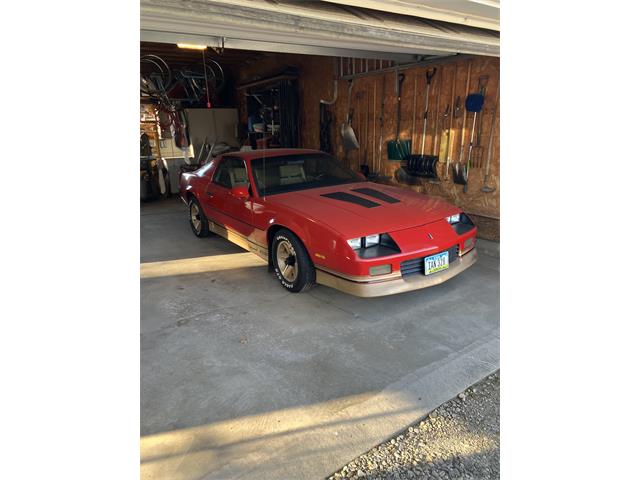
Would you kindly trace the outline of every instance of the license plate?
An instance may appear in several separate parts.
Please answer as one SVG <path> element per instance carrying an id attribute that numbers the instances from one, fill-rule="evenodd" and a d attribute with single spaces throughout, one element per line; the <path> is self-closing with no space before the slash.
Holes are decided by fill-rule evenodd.
<path id="1" fill-rule="evenodd" d="M 446 251 L 441 253 L 424 258 L 424 269 L 425 275 L 429 275 L 440 271 L 448 269 L 449 265 L 449 253 L 450 252 Z"/>

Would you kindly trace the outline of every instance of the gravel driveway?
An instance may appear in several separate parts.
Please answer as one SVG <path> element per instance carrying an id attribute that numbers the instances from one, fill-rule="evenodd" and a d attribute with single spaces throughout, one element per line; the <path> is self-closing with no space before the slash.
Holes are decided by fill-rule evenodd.
<path id="1" fill-rule="evenodd" d="M 499 370 L 431 412 L 426 418 L 389 441 L 376 447 L 351 462 L 328 478 L 332 480 L 348 478 L 387 479 L 499 479 Z"/>

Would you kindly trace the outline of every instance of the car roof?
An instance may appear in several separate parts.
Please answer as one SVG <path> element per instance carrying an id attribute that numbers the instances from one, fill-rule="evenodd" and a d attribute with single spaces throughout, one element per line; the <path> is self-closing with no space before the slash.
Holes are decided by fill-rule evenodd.
<path id="1" fill-rule="evenodd" d="M 232 157 L 241 158 L 246 161 L 251 161 L 255 159 L 259 159 L 278 156 L 286 156 L 304 154 L 322 154 L 326 155 L 326 153 L 318 150 L 306 149 L 280 148 L 282 149 L 265 149 L 245 151 L 230 152 L 222 155 L 225 157 Z"/>

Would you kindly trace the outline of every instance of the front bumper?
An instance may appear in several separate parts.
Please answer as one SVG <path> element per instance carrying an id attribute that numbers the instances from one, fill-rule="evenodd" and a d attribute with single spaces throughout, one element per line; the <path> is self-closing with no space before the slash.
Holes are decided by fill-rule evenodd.
<path id="1" fill-rule="evenodd" d="M 459 274 L 474 264 L 478 258 L 477 248 L 473 249 L 465 254 L 448 269 L 431 275 L 412 275 L 405 278 L 400 275 L 396 275 L 391 278 L 379 279 L 375 277 L 362 281 L 354 281 L 316 268 L 316 283 L 331 287 L 349 294 L 361 297 L 374 297 L 390 295 L 429 287 L 442 283 Z"/>

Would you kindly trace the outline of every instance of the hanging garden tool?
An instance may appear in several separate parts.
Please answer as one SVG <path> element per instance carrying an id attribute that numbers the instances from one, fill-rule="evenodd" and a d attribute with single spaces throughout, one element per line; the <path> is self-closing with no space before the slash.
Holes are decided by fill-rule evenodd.
<path id="1" fill-rule="evenodd" d="M 401 104 L 402 83 L 404 82 L 405 74 L 398 74 L 396 69 L 396 88 L 397 102 L 396 135 L 395 140 L 388 142 L 387 146 L 388 160 L 404 160 L 410 155 L 411 149 L 411 140 L 400 140 L 400 126 Z"/>
<path id="2" fill-rule="evenodd" d="M 415 137 L 416 113 L 417 105 L 417 83 L 418 77 L 417 73 L 414 77 L 413 99 L 412 108 L 412 122 L 411 126 L 410 137 L 412 141 L 413 146 L 413 141 Z"/>
<path id="3" fill-rule="evenodd" d="M 468 95 L 465 104 L 467 112 L 473 112 L 473 117 L 472 128 L 470 136 L 467 164 L 462 168 L 464 181 L 464 186 L 463 190 L 466 194 L 468 187 L 468 180 L 469 170 L 471 167 L 472 152 L 474 147 L 474 137 L 476 121 L 478 112 L 480 112 L 484 103 L 484 96 L 479 93 L 475 93 Z"/>
<path id="4" fill-rule="evenodd" d="M 355 95 L 355 105 L 356 111 L 355 126 L 354 131 L 361 141 L 363 138 L 362 115 L 363 110 L 362 105 L 363 91 L 357 91 Z M 356 170 L 361 163 L 362 152 L 363 148 L 359 148 L 357 153 L 356 162 Z"/>
<path id="5" fill-rule="evenodd" d="M 454 110 L 454 118 L 458 118 L 462 115 L 462 111 L 461 98 L 462 97 L 458 96 L 456 98 Z"/>
<path id="6" fill-rule="evenodd" d="M 489 136 L 488 155 L 486 159 L 484 179 L 483 186 L 480 190 L 484 193 L 490 193 L 494 192 L 497 188 L 492 188 L 488 186 L 488 178 L 489 178 L 491 162 L 493 157 L 493 143 L 494 131 L 496 123 L 496 112 L 498 108 L 499 104 L 499 86 L 496 95 L 496 101 L 492 113 L 492 119 L 490 131 Z"/>
<path id="7" fill-rule="evenodd" d="M 434 66 L 434 68 L 426 71 L 426 88 L 425 109 L 423 115 L 423 126 L 421 146 L 421 151 L 420 155 L 411 155 L 408 161 L 407 169 L 411 175 L 420 176 L 430 178 L 437 178 L 436 164 L 439 158 L 435 155 L 424 155 L 427 129 L 428 116 L 429 96 L 431 81 L 437 70 Z"/>
<path id="8" fill-rule="evenodd" d="M 359 144 L 351 124 L 352 124 L 353 111 L 351 108 L 351 94 L 353 85 L 353 81 L 349 79 L 348 84 L 348 94 L 347 117 L 345 123 L 342 124 L 341 129 L 341 133 L 343 140 L 343 145 L 346 152 L 353 149 L 359 149 Z"/>
<path id="9" fill-rule="evenodd" d="M 464 144 L 466 120 L 467 115 L 463 113 L 463 109 L 460 105 L 460 96 L 456 100 L 455 115 L 458 116 L 463 115 L 463 120 L 460 132 L 460 145 L 458 161 L 453 166 L 453 179 L 454 183 L 464 185 L 466 184 L 466 180 L 464 176 L 464 166 L 463 162 L 464 150 Z M 469 95 L 470 78 L 471 70 L 471 59 L 468 63 L 465 97 Z"/>
<path id="10" fill-rule="evenodd" d="M 367 179 L 370 175 L 369 158 L 368 159 L 369 149 L 368 151 L 369 143 L 369 131 L 368 127 L 369 123 L 369 108 L 370 98 L 369 91 L 367 88 L 366 93 L 365 101 L 366 105 L 364 109 L 364 120 L 361 134 L 362 132 L 364 135 L 364 145 L 363 158 L 360 164 L 360 171 Z"/>
<path id="11" fill-rule="evenodd" d="M 441 86 L 439 85 L 436 98 L 436 105 L 435 112 L 433 117 L 435 122 L 432 149 L 432 157 L 434 158 L 433 165 L 429 165 L 429 173 L 439 182 L 437 171 L 437 163 L 439 159 L 439 153 L 438 149 L 439 143 L 439 130 L 440 120 L 438 117 L 438 113 L 440 108 Z"/>
<path id="12" fill-rule="evenodd" d="M 471 168 L 478 168 L 483 165 L 482 160 L 484 156 L 484 148 L 481 144 L 483 121 L 483 115 L 481 110 L 478 115 L 478 125 L 476 139 L 473 150 L 473 156 L 471 164 Z M 489 75 L 483 75 L 479 77 L 478 84 L 478 91 L 481 95 L 486 97 L 486 89 L 489 79 Z"/>
<path id="13" fill-rule="evenodd" d="M 457 76 L 457 69 L 454 64 L 454 72 L 452 85 L 451 92 L 451 98 L 450 103 L 445 111 L 443 122 L 446 121 L 447 115 L 448 113 L 449 121 L 449 126 L 447 134 L 447 140 L 446 147 L 444 155 L 446 156 L 446 162 L 444 176 L 445 181 L 449 180 L 449 170 L 451 155 L 452 154 L 451 149 L 453 145 L 453 141 L 452 137 L 453 133 L 453 119 L 455 115 L 454 106 L 454 102 L 455 88 Z"/>
<path id="14" fill-rule="evenodd" d="M 375 170 L 373 176 L 376 177 L 379 175 L 382 169 L 382 160 L 384 129 L 384 113 L 385 91 L 385 77 L 383 73 L 382 78 L 382 82 L 381 101 L 379 123 L 379 128 L 380 132 L 378 150 L 378 168 L 373 170 Z"/>
<path id="15" fill-rule="evenodd" d="M 335 104 L 338 94 L 338 57 L 334 61 L 334 69 L 333 92 L 331 100 L 320 99 L 320 150 L 328 153 L 332 153 L 331 136 L 331 125 L 333 121 L 333 117 L 331 111 L 329 111 L 328 106 Z"/>

